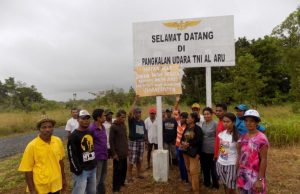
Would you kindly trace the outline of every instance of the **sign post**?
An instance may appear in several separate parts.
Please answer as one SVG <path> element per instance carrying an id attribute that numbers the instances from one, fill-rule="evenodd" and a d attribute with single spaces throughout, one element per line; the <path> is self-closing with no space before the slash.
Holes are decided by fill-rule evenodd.
<path id="1" fill-rule="evenodd" d="M 177 89 L 176 81 L 175 75 L 172 79 L 172 73 L 168 74 L 162 66 L 168 67 L 170 72 L 176 72 L 175 68 L 179 68 L 171 65 L 175 64 L 179 65 L 183 68 L 202 67 L 206 67 L 206 105 L 212 108 L 211 81 L 211 67 L 220 66 L 235 66 L 235 60 L 234 27 L 233 16 L 220 16 L 216 17 L 198 18 L 135 23 L 133 25 L 134 64 L 136 67 L 136 92 L 141 96 L 156 96 L 157 104 L 158 140 L 159 150 L 153 153 L 153 176 L 156 181 L 167 181 L 168 172 L 168 154 L 163 152 L 162 147 L 163 140 L 162 137 L 161 96 L 165 95 L 180 94 Z M 157 72 L 148 74 L 145 72 L 155 71 L 155 68 L 160 68 Z M 147 71 L 139 66 L 150 67 Z M 161 71 L 166 75 L 159 77 Z M 167 83 L 173 79 L 173 83 Z M 164 76 L 171 76 L 165 79 Z"/>

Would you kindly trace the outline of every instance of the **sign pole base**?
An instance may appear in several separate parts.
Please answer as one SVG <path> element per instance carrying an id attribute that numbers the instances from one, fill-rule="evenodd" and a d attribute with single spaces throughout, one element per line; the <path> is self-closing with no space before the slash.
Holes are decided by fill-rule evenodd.
<path id="1" fill-rule="evenodd" d="M 162 97 L 157 95 L 156 100 L 157 111 L 156 118 L 158 130 L 158 150 L 154 150 L 152 153 L 153 169 L 153 177 L 155 181 L 160 182 L 166 182 L 168 181 L 169 167 L 169 154 L 167 150 L 163 150 L 163 144 L 162 125 Z"/>

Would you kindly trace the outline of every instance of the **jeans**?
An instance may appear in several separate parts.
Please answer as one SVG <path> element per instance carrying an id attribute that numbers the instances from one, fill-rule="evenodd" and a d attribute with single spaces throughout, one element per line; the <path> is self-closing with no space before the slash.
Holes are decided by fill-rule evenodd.
<path id="1" fill-rule="evenodd" d="M 183 151 L 181 151 L 177 146 L 176 148 L 176 155 L 179 163 L 178 167 L 179 165 L 179 168 L 182 182 L 183 181 L 188 182 L 188 176 L 186 168 L 185 163 L 183 156 Z"/>
<path id="2" fill-rule="evenodd" d="M 73 186 L 72 194 L 96 194 L 96 168 L 95 168 L 91 170 L 83 170 L 83 172 L 79 175 L 77 175 L 73 174 L 74 185 Z"/>
<path id="3" fill-rule="evenodd" d="M 127 170 L 127 158 L 123 158 L 125 159 L 113 160 L 113 192 L 119 192 L 121 188 L 122 185 L 123 187 L 125 182 Z"/>
<path id="4" fill-rule="evenodd" d="M 97 183 L 97 194 L 105 194 L 106 192 L 105 185 L 105 181 L 107 173 L 107 160 L 98 160 L 97 163 L 96 181 Z"/>

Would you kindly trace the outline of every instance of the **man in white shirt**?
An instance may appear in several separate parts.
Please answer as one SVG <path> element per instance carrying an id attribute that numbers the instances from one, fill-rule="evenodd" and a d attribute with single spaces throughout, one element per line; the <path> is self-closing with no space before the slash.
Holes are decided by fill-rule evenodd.
<path id="1" fill-rule="evenodd" d="M 71 116 L 72 116 L 67 122 L 65 129 L 68 133 L 68 138 L 72 132 L 79 127 L 79 124 L 77 118 L 78 120 L 78 111 L 79 113 L 78 109 L 74 108 L 72 108 L 71 111 Z"/>
<path id="2" fill-rule="evenodd" d="M 148 165 L 147 169 L 150 169 L 150 165 L 151 153 L 154 146 L 154 149 L 158 149 L 157 131 L 157 127 L 156 114 L 156 109 L 154 108 L 150 108 L 149 113 L 149 117 L 145 119 L 144 124 L 145 122 L 145 126 L 147 133 L 147 139 L 146 143 L 147 151 L 147 159 Z"/>
<path id="3" fill-rule="evenodd" d="M 106 120 L 103 124 L 105 128 L 106 132 L 107 138 L 109 140 L 109 136 L 110 130 L 112 123 L 116 120 L 112 118 L 112 117 L 114 113 L 109 109 L 108 109 L 106 110 L 105 110 L 104 114 L 106 118 Z M 112 157 L 111 154 L 109 141 L 108 142 L 107 140 L 108 156 L 109 158 Z"/>

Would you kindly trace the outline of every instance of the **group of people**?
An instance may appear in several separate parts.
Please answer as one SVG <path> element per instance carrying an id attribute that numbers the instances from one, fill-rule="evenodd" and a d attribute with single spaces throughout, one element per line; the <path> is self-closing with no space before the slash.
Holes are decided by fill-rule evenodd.
<path id="1" fill-rule="evenodd" d="M 267 154 L 269 143 L 264 133 L 265 129 L 260 123 L 260 115 L 256 110 L 250 109 L 244 104 L 235 107 L 237 114 L 229 113 L 225 104 L 217 104 L 215 110 L 209 107 L 204 108 L 200 113 L 200 105 L 196 103 L 192 105 L 191 113 L 180 111 L 179 106 L 180 97 L 176 96 L 176 105 L 163 111 L 163 148 L 169 151 L 170 166 L 178 166 L 180 177 L 187 191 L 199 194 L 200 186 L 200 175 L 203 176 L 203 182 L 204 186 L 219 190 L 219 183 L 223 184 L 226 194 L 236 193 L 237 188 L 241 194 L 266 193 L 266 179 Z M 143 121 L 142 116 L 142 109 L 136 106 L 137 95 L 128 114 L 122 109 L 118 111 L 113 119 L 114 114 L 111 110 L 95 109 L 91 115 L 85 110 L 71 109 L 72 118 L 68 120 L 65 129 L 68 133 L 67 151 L 71 171 L 73 175 L 72 194 L 99 194 L 106 193 L 105 183 L 108 167 L 108 160 L 113 159 L 113 169 L 112 192 L 119 193 L 125 185 L 134 182 L 133 178 L 144 179 L 142 168 L 144 151 L 147 150 L 147 169 L 151 169 L 151 161 L 152 151 L 158 148 L 158 126 L 155 108 L 150 108 L 148 117 Z M 45 116 L 37 123 L 36 127 L 39 131 L 39 135 L 27 145 L 18 171 L 24 172 L 27 184 L 27 191 L 33 194 L 57 194 L 62 192 L 66 189 L 67 183 L 64 168 L 63 158 L 65 157 L 63 142 L 52 134 L 56 121 Z M 218 122 L 213 120 L 213 113 L 219 118 Z M 136 176 L 132 173 L 136 166 Z M 126 116 L 128 122 L 126 126 Z"/>

